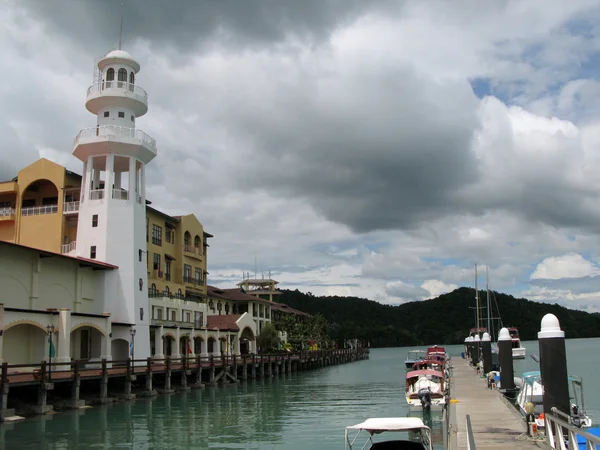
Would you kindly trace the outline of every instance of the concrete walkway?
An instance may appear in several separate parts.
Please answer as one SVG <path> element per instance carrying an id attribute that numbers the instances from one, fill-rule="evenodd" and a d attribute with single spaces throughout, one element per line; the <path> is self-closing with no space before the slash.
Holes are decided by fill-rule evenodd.
<path id="1" fill-rule="evenodd" d="M 474 450 L 469 447 L 466 428 L 467 424 L 466 415 L 470 416 L 476 450 L 549 449 L 544 441 L 535 441 L 527 437 L 525 423 L 518 411 L 503 398 L 499 391 L 488 388 L 486 379 L 480 377 L 465 359 L 453 358 L 453 375 L 451 382 L 450 428 L 456 433 L 450 440 L 450 450 Z"/>

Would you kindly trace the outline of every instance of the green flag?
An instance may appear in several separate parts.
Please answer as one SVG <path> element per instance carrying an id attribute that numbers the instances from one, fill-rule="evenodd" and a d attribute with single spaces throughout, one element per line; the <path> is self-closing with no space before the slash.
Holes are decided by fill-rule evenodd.
<path id="1" fill-rule="evenodd" d="M 52 336 L 53 335 L 49 334 L 48 342 L 49 346 L 49 356 L 51 357 L 55 357 L 55 348 L 52 340 Z"/>

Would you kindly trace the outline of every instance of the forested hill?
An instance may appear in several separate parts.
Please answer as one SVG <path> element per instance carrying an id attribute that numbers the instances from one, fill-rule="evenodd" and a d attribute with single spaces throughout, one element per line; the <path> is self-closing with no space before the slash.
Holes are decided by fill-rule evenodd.
<path id="1" fill-rule="evenodd" d="M 433 299 L 407 303 L 396 306 L 383 305 L 377 302 L 362 298 L 352 297 L 319 297 L 296 290 L 283 290 L 280 301 L 293 307 L 311 314 L 321 313 L 330 324 L 329 336 L 339 341 L 348 338 L 357 338 L 371 341 L 371 346 L 399 346 L 438 343 L 442 344 L 462 343 L 474 324 L 475 289 L 463 287 Z M 557 316 L 568 338 L 600 337 L 600 314 L 596 313 L 592 314 L 563 307 L 557 304 L 547 304 L 516 298 L 510 295 L 494 292 L 499 312 L 504 326 L 516 326 L 519 330 L 522 340 L 536 340 L 542 317 L 549 312 Z M 479 298 L 486 299 L 486 293 L 482 290 Z M 496 306 L 492 305 L 492 311 L 497 316 Z"/>

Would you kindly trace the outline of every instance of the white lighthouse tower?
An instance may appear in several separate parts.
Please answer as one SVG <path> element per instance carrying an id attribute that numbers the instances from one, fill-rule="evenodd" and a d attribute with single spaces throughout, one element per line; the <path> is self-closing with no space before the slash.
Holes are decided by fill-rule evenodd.
<path id="1" fill-rule="evenodd" d="M 130 330 L 135 329 L 135 359 L 150 357 L 149 312 L 147 289 L 145 182 L 145 167 L 157 154 L 156 141 L 135 126 L 136 119 L 148 111 L 147 93 L 136 84 L 136 76 L 141 66 L 126 52 L 119 49 L 111 51 L 98 61 L 94 84 L 87 90 L 86 109 L 97 116 L 97 126 L 80 130 L 74 141 L 73 154 L 84 163 L 76 246 L 76 256 L 98 260 L 118 266 L 112 275 L 108 275 L 103 288 L 107 311 L 111 313 L 112 321 L 124 326 L 113 326 L 111 338 L 131 339 Z"/>

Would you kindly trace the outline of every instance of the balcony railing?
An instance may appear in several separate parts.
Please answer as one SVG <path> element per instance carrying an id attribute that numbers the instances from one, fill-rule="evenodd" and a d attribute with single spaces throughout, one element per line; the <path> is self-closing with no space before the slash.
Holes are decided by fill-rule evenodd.
<path id="1" fill-rule="evenodd" d="M 21 215 L 24 216 L 45 215 L 49 214 L 53 214 L 58 212 L 58 205 L 57 204 L 53 205 L 49 205 L 35 206 L 25 207 L 21 209 Z"/>
<path id="2" fill-rule="evenodd" d="M 168 292 L 155 290 L 148 290 L 148 297 L 151 298 L 165 298 L 192 301 L 191 299 L 187 298 L 182 294 L 172 292 Z"/>
<path id="3" fill-rule="evenodd" d="M 100 200 L 104 198 L 104 190 L 102 189 L 95 189 L 90 191 L 90 199 L 93 200 Z"/>
<path id="4" fill-rule="evenodd" d="M 87 91 L 87 97 L 101 93 L 107 90 L 121 90 L 125 93 L 131 93 L 142 98 L 144 102 L 147 102 L 147 92 L 143 89 L 137 85 L 130 83 L 122 81 L 104 81 L 100 83 L 90 86 Z"/>
<path id="5" fill-rule="evenodd" d="M 128 191 L 127 191 L 120 189 L 113 189 L 112 192 L 112 197 L 113 199 L 122 200 L 128 200 Z"/>
<path id="6" fill-rule="evenodd" d="M 0 209 L 0 220 L 5 219 L 9 219 L 14 218 L 15 214 L 15 209 L 10 207 L 3 207 L 1 208 Z"/>
<path id="7" fill-rule="evenodd" d="M 76 250 L 76 241 L 72 241 L 71 243 L 67 244 L 63 244 L 62 247 L 61 253 L 64 254 L 66 254 L 72 251 Z"/>
<path id="8" fill-rule="evenodd" d="M 184 276 L 184 283 L 187 284 L 191 284 L 195 286 L 202 286 L 204 285 L 204 281 L 201 279 L 196 279 L 198 278 Z"/>
<path id="9" fill-rule="evenodd" d="M 65 202 L 64 205 L 63 213 L 66 214 L 78 212 L 80 207 L 80 202 L 78 201 L 72 201 L 70 202 Z"/>
<path id="10" fill-rule="evenodd" d="M 74 140 L 74 145 L 77 145 L 81 139 L 87 139 L 97 137 L 103 137 L 124 138 L 140 140 L 148 147 L 156 151 L 156 140 L 144 132 L 138 129 L 120 126 L 108 125 L 106 126 L 101 126 L 82 129 Z"/>
<path id="11" fill-rule="evenodd" d="M 184 250 L 185 252 L 194 253 L 193 247 L 191 245 L 185 244 L 184 245 Z"/>

